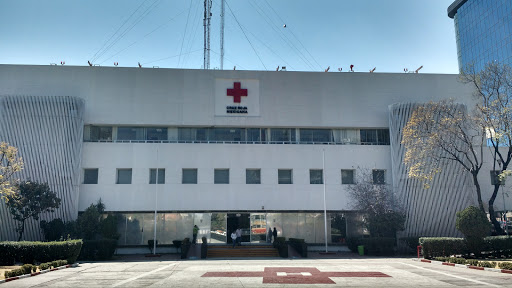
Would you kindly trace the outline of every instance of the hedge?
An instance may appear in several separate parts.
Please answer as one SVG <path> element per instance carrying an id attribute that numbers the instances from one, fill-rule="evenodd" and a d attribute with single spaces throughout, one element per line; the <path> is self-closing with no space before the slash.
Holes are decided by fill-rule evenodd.
<path id="1" fill-rule="evenodd" d="M 380 237 L 362 238 L 352 237 L 347 239 L 347 245 L 349 249 L 353 252 L 358 253 L 358 246 L 363 245 L 365 250 L 365 254 L 370 255 L 390 255 L 394 254 L 394 248 L 396 239 L 389 237 Z"/>
<path id="2" fill-rule="evenodd" d="M 501 262 L 500 264 L 499 262 L 499 267 L 502 269 L 512 270 L 512 262 Z"/>
<path id="3" fill-rule="evenodd" d="M 455 255 L 468 254 L 469 252 L 466 246 L 465 238 L 453 238 L 431 237 L 424 237 L 420 239 L 420 244 L 423 248 L 423 256 L 428 259 L 439 257 Z M 498 258 L 505 257 L 512 257 L 512 237 L 508 236 L 491 236 L 484 238 L 481 251 Z"/>
<path id="4" fill-rule="evenodd" d="M 431 259 L 435 257 L 439 257 L 455 255 L 463 254 L 467 251 L 465 242 L 463 238 L 437 237 L 423 237 L 418 240 L 422 247 L 423 253 L 424 258 Z"/>
<path id="5" fill-rule="evenodd" d="M 293 238 L 289 238 L 289 245 L 293 247 L 303 258 L 307 258 L 308 256 L 307 244 L 306 244 L 304 239 Z"/>
<path id="6" fill-rule="evenodd" d="M 65 259 L 70 263 L 74 263 L 80 253 L 82 245 L 82 240 L 69 240 L 67 241 L 43 242 L 31 242 L 27 241 L 17 242 L 0 242 L 0 265 L 12 265 L 16 262 L 20 262 L 26 264 L 32 264 L 36 262 L 44 263 L 45 262 L 50 262 L 59 259 Z"/>
<path id="7" fill-rule="evenodd" d="M 111 239 L 103 239 L 99 240 L 84 240 L 81 252 L 78 259 L 83 260 L 107 260 L 111 259 L 117 247 L 117 240 Z"/>
<path id="8" fill-rule="evenodd" d="M 65 260 L 55 260 L 55 261 L 44 263 L 42 263 L 38 266 L 30 264 L 26 264 L 22 265 L 22 267 L 9 271 L 5 271 L 4 274 L 5 278 L 7 278 L 19 276 L 26 274 L 30 274 L 32 272 L 36 272 L 38 267 L 40 271 L 49 269 L 52 267 L 56 268 L 62 266 L 66 265 L 69 263 Z"/>
<path id="9" fill-rule="evenodd" d="M 186 259 L 187 255 L 191 245 L 190 238 L 184 238 L 184 239 L 181 243 L 181 259 Z"/>
<path id="10" fill-rule="evenodd" d="M 274 238 L 273 247 L 278 249 L 278 254 L 279 252 L 280 257 L 284 258 L 288 258 L 288 245 L 286 242 L 286 238 L 284 237 L 277 237 L 275 239 Z"/>
<path id="11" fill-rule="evenodd" d="M 512 256 L 512 237 L 508 236 L 492 236 L 484 238 L 485 246 L 486 244 L 486 249 L 484 249 L 484 251 L 488 251 L 496 257 L 500 257 L 504 256 L 504 257 L 508 258 Z"/>

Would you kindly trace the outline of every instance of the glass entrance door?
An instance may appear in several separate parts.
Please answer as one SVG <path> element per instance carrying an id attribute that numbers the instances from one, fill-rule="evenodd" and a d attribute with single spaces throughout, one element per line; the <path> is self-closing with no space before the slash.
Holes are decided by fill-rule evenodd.
<path id="1" fill-rule="evenodd" d="M 227 213 L 227 243 L 232 243 L 232 240 L 230 236 L 232 232 L 239 228 L 242 230 L 242 237 L 241 242 L 250 242 L 250 213 Z"/>
<path id="2" fill-rule="evenodd" d="M 266 213 L 252 213 L 250 219 L 251 217 L 251 242 L 256 243 L 266 243 L 267 239 L 266 217 Z"/>

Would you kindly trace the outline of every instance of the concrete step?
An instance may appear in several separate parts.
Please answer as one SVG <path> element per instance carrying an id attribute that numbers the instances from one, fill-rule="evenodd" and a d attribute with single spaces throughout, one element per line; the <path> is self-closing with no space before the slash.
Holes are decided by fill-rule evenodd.
<path id="1" fill-rule="evenodd" d="M 247 257 L 279 257 L 278 250 L 270 246 L 237 246 L 234 248 L 231 246 L 209 246 L 208 251 L 207 258 L 214 258 Z"/>

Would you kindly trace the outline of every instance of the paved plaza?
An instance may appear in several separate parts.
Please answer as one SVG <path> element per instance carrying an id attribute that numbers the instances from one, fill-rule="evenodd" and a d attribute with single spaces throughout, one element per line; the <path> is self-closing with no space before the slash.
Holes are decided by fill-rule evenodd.
<path id="1" fill-rule="evenodd" d="M 82 263 L 76 268 L 70 268 L 1 284 L 0 288 L 17 287 L 131 287 L 252 287 L 397 287 L 453 287 L 457 286 L 492 287 L 512 287 L 512 274 L 507 274 L 437 265 L 413 261 L 409 258 L 357 258 L 355 259 L 311 259 L 211 260 L 178 261 L 171 259 L 135 259 L 122 261 Z"/>

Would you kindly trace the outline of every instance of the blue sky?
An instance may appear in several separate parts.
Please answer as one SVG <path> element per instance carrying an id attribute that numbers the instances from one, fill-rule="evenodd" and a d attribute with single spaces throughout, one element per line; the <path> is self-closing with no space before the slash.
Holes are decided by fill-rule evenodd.
<path id="1" fill-rule="evenodd" d="M 316 1 L 296 0 L 226 0 L 224 69 L 251 70 L 275 70 L 277 66 L 286 66 L 289 71 L 322 71 L 329 66 L 332 72 L 337 72 L 340 67 L 346 72 L 351 64 L 355 65 L 355 71 L 366 72 L 375 67 L 377 72 L 403 72 L 404 67 L 413 70 L 423 65 L 422 73 L 458 73 L 454 26 L 446 11 L 452 0 L 327 0 Z M 91 0 L 2 0 L 0 4 L 0 64 L 29 64 L 46 65 L 63 61 L 68 65 L 85 66 L 89 60 L 102 66 L 113 66 L 114 61 L 125 67 L 135 67 L 139 61 L 145 67 L 202 69 L 203 63 L 203 0 L 125 0 L 121 1 Z M 214 0 L 212 10 L 210 68 L 220 68 L 220 0 Z"/>

